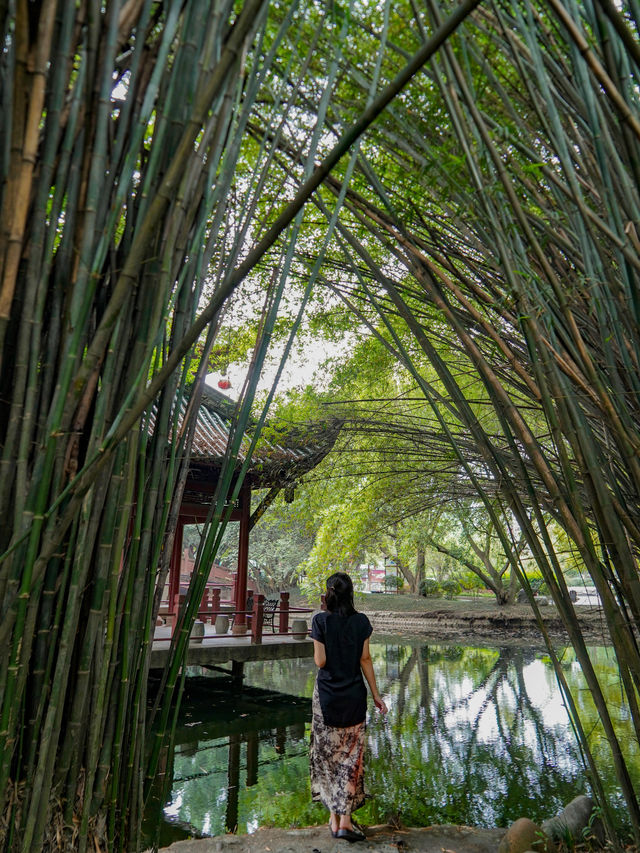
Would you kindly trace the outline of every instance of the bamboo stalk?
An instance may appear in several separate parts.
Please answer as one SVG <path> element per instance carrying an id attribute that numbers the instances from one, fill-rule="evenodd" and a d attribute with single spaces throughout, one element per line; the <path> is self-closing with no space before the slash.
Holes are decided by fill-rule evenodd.
<path id="1" fill-rule="evenodd" d="M 7 232 L 0 232 L 1 283 L 0 288 L 0 360 L 2 356 L 6 328 L 17 279 L 31 190 L 34 166 L 37 154 L 39 124 L 45 97 L 46 66 L 49 61 L 55 18 L 56 0 L 45 0 L 39 10 L 35 51 L 29 44 L 29 32 L 28 9 L 24 3 L 19 3 L 16 12 L 15 32 L 17 39 L 14 103 L 22 101 L 22 91 L 28 91 L 29 97 L 23 101 L 26 105 L 24 120 L 19 113 L 12 126 L 12 155 L 13 165 L 9 172 L 8 186 L 5 192 L 6 205 L 3 210 L 3 222 L 10 223 Z"/>

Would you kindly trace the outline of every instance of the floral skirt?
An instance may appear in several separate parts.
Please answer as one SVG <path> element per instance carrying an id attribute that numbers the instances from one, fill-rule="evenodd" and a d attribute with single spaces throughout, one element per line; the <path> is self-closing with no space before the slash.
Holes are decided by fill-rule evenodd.
<path id="1" fill-rule="evenodd" d="M 364 804 L 366 794 L 364 778 L 365 722 L 349 727 L 332 727 L 325 724 L 320 706 L 317 683 L 313 692 L 312 708 L 312 723 L 310 749 L 311 794 L 313 801 L 321 802 L 332 812 L 339 815 L 349 815 Z"/>

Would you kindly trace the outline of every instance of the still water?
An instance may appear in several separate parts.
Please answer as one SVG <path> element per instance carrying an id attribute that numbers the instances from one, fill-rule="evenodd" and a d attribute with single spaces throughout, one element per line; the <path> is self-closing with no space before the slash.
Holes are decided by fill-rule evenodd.
<path id="1" fill-rule="evenodd" d="M 435 645 L 416 639 L 388 637 L 370 645 L 379 686 L 390 711 L 384 718 L 371 707 L 368 722 L 367 786 L 372 798 L 358 813 L 359 821 L 373 825 L 397 817 L 410 826 L 446 823 L 503 827 L 524 814 L 537 822 L 556 813 L 577 794 L 590 791 L 550 661 L 542 650 Z M 302 826 L 326 821 L 325 809 L 310 802 L 307 751 L 311 712 L 310 703 L 316 671 L 312 660 L 247 663 L 243 691 L 233 690 L 225 679 L 189 678 L 176 739 L 171 796 L 161 812 L 149 813 L 148 828 L 160 826 L 160 845 L 182 838 L 221 834 L 231 830 L 250 833 L 262 825 Z M 626 823 L 607 748 L 573 651 L 567 648 L 561 663 L 585 721 L 592 720 L 590 740 L 623 835 Z M 622 700 L 615 660 L 610 649 L 591 649 L 599 675 L 610 691 L 610 707 L 617 720 L 622 743 L 627 744 L 634 779 L 640 788 L 640 753 Z"/>

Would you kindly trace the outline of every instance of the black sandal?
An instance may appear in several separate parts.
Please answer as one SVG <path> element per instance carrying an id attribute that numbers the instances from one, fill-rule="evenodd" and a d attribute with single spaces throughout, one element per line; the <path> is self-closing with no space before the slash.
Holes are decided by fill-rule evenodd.
<path id="1" fill-rule="evenodd" d="M 339 829 L 337 832 L 335 837 L 340 839 L 344 839 L 352 843 L 366 840 L 366 836 L 362 833 L 354 829 L 348 829 Z"/>

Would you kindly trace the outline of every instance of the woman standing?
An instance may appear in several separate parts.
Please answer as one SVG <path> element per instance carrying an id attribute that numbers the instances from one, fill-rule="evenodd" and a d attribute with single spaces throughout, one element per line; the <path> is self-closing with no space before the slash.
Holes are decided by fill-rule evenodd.
<path id="1" fill-rule="evenodd" d="M 322 802 L 330 811 L 331 836 L 352 842 L 366 839 L 362 833 L 354 829 L 351 814 L 364 804 L 364 753 L 367 692 L 363 677 L 367 679 L 376 708 L 386 714 L 387 708 L 378 691 L 369 648 L 369 637 L 373 630 L 366 615 L 355 611 L 351 578 L 345 573 L 337 572 L 326 581 L 326 610 L 314 616 L 310 633 L 314 643 L 314 660 L 319 669 L 313 696 L 310 756 L 311 791 L 313 800 Z"/>

